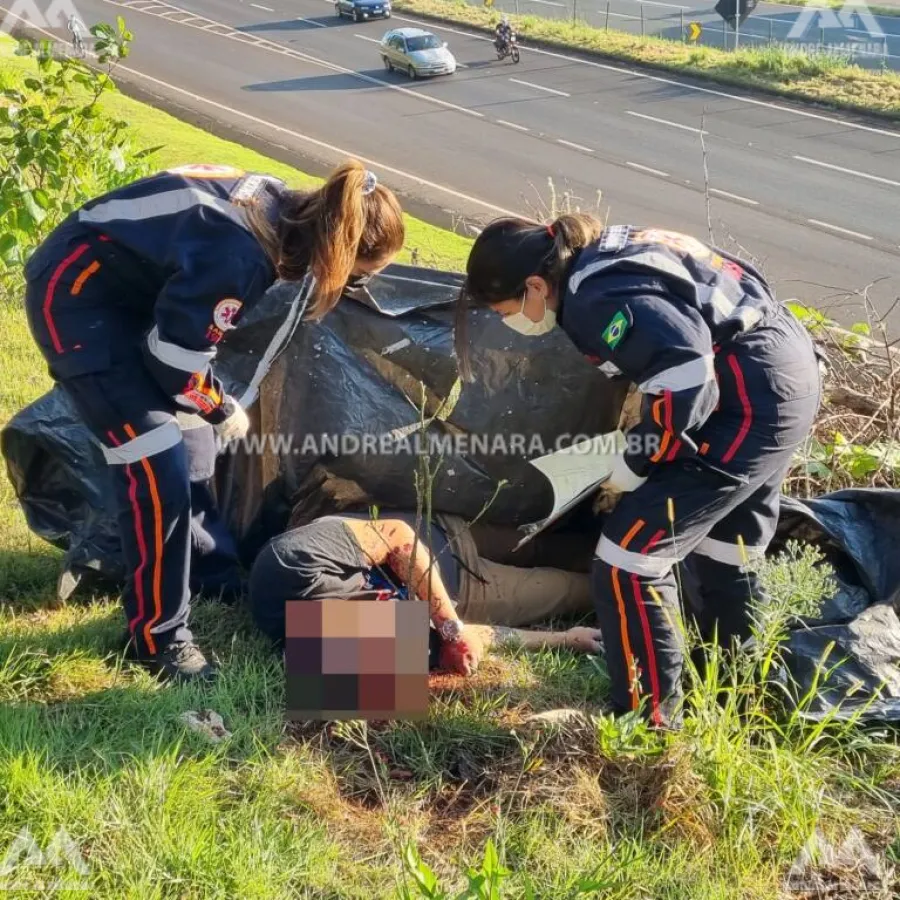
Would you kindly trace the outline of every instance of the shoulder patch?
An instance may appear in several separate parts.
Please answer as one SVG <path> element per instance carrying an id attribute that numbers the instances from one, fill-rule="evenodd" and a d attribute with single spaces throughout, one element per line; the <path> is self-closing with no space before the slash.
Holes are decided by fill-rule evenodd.
<path id="1" fill-rule="evenodd" d="M 249 205 L 256 201 L 262 194 L 265 190 L 266 186 L 272 179 L 264 175 L 256 174 L 251 174 L 242 178 L 232 191 L 231 198 L 232 202 L 243 205 Z"/>
<path id="2" fill-rule="evenodd" d="M 632 229 L 631 226 L 611 226 L 603 230 L 598 245 L 599 251 L 612 252 L 617 252 L 626 246 Z"/>
<path id="3" fill-rule="evenodd" d="M 602 338 L 610 349 L 615 349 L 625 336 L 632 324 L 625 312 L 619 310 L 614 315 L 602 333 Z"/>
<path id="4" fill-rule="evenodd" d="M 242 303 L 236 299 L 232 298 L 220 300 L 215 307 L 213 313 L 213 325 L 222 332 L 235 328 L 233 321 L 242 307 Z"/>

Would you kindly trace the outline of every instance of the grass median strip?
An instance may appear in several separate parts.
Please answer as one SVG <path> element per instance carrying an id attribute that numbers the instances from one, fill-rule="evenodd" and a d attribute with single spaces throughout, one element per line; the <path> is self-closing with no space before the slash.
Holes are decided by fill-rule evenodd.
<path id="1" fill-rule="evenodd" d="M 530 16 L 512 16 L 511 20 L 522 38 L 548 47 L 592 53 L 605 58 L 652 67 L 730 85 L 759 90 L 802 101 L 828 105 L 835 108 L 867 113 L 890 119 L 900 119 L 900 74 L 889 71 L 870 71 L 823 54 L 816 55 L 775 47 L 732 52 L 599 28 L 584 23 Z M 463 0 L 394 0 L 393 9 L 437 20 L 492 31 L 501 13 L 470 5 Z"/>

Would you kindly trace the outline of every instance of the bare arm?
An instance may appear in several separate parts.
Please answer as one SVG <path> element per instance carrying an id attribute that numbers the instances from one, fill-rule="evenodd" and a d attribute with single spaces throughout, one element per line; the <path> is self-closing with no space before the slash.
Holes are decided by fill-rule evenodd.
<path id="1" fill-rule="evenodd" d="M 582 627 L 577 627 L 562 631 L 543 631 L 518 629 L 506 626 L 470 624 L 466 626 L 478 634 L 486 649 L 505 646 L 519 647 L 528 650 L 551 649 L 561 647 L 583 652 L 601 653 L 603 649 L 599 630 Z"/>
<path id="2" fill-rule="evenodd" d="M 423 539 L 416 541 L 414 529 L 402 520 L 390 519 L 364 522 L 360 520 L 346 519 L 345 523 L 355 536 L 364 554 L 376 565 L 388 565 L 399 580 L 403 581 L 419 599 L 429 603 L 431 620 L 436 626 L 448 619 L 459 619 L 442 578 Z"/>

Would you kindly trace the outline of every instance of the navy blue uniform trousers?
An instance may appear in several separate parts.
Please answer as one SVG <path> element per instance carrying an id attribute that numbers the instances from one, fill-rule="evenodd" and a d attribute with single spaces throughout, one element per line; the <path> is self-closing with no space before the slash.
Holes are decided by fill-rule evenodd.
<path id="1" fill-rule="evenodd" d="M 28 275 L 25 306 L 31 331 L 47 362 L 51 375 L 67 394 L 101 448 L 115 495 L 126 578 L 122 599 L 135 652 L 140 656 L 158 655 L 170 642 L 193 639 L 188 626 L 191 592 L 233 590 L 239 586 L 236 546 L 216 509 L 211 488 L 216 452 L 213 428 L 195 417 L 179 416 L 173 399 L 167 396 L 142 363 L 140 344 L 153 322 L 135 321 L 135 315 L 115 303 L 116 292 L 124 289 L 121 280 L 107 274 L 82 239 L 74 253 L 62 241 L 58 259 Z"/>
<path id="2" fill-rule="evenodd" d="M 766 601 L 751 564 L 764 554 L 777 524 L 781 487 L 795 452 L 809 434 L 820 404 L 820 377 L 813 345 L 803 326 L 784 309 L 774 319 L 717 351 L 715 363 L 720 395 L 719 406 L 698 433 L 699 458 L 657 463 L 647 481 L 632 493 L 624 494 L 605 522 L 592 569 L 594 595 L 610 673 L 612 706 L 619 713 L 639 708 L 655 725 L 675 725 L 680 717 L 683 656 L 678 624 L 680 606 L 674 569 L 682 560 L 701 588 L 702 607 L 692 611 L 704 637 L 710 638 L 714 628 L 722 646 L 750 636 L 750 603 Z M 705 458 L 709 446 L 719 449 L 721 458 Z M 728 470 L 730 478 L 712 469 Z"/>

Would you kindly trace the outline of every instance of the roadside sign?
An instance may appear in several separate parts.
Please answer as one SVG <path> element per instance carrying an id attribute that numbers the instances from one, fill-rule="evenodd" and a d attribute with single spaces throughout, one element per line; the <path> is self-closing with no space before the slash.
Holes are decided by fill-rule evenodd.
<path id="1" fill-rule="evenodd" d="M 690 22 L 688 28 L 689 26 L 689 40 L 693 42 L 697 40 L 700 36 L 702 32 L 702 25 L 698 22 Z"/>

